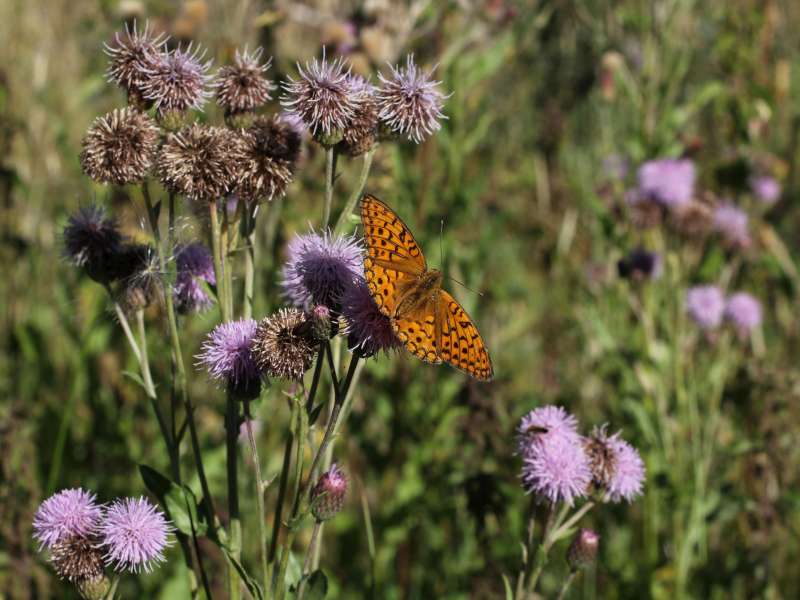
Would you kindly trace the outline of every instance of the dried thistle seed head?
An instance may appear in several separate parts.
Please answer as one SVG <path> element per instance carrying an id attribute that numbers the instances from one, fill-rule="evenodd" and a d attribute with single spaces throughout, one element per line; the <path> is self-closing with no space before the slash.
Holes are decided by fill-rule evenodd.
<path id="1" fill-rule="evenodd" d="M 72 536 L 55 544 L 50 551 L 50 561 L 58 576 L 71 582 L 87 579 L 92 580 L 102 577 L 104 570 L 103 554 L 98 547 L 97 541 L 85 536 Z"/>
<path id="2" fill-rule="evenodd" d="M 378 107 L 375 95 L 375 89 L 370 83 L 360 76 L 351 76 L 349 80 L 353 94 L 357 101 L 355 113 L 348 126 L 343 132 L 343 138 L 339 145 L 341 151 L 352 157 L 360 156 L 370 150 L 375 145 L 378 135 Z"/>
<path id="3" fill-rule="evenodd" d="M 204 61 L 206 51 L 191 44 L 185 49 L 179 48 L 160 54 L 156 63 L 147 70 L 147 78 L 142 87 L 143 97 L 153 102 L 161 116 L 168 115 L 172 112 L 183 112 L 190 109 L 201 110 L 211 93 L 207 89 L 211 77 L 207 74 L 212 61 Z"/>
<path id="4" fill-rule="evenodd" d="M 95 181 L 120 185 L 140 182 L 146 178 L 151 168 L 157 150 L 160 132 L 155 122 L 147 115 L 130 106 L 123 109 L 116 109 L 110 113 L 95 119 L 83 139 L 80 160 L 83 171 Z"/>
<path id="5" fill-rule="evenodd" d="M 413 56 L 408 55 L 405 68 L 390 66 L 391 72 L 390 77 L 379 76 L 382 86 L 377 92 L 378 117 L 394 132 L 405 136 L 418 144 L 441 128 L 440 120 L 447 117 L 441 112 L 446 96 L 438 89 L 441 82 L 431 79 L 432 71 L 426 74 L 414 63 Z"/>
<path id="6" fill-rule="evenodd" d="M 118 253 L 122 244 L 122 236 L 114 219 L 107 216 L 105 211 L 102 207 L 95 205 L 90 205 L 82 208 L 70 216 L 67 224 L 63 231 L 64 247 L 65 254 L 76 266 L 84 268 L 89 277 L 100 283 L 108 283 L 114 278 L 113 269 L 114 256 Z"/>
<path id="7" fill-rule="evenodd" d="M 259 322 L 253 341 L 252 350 L 259 368 L 269 376 L 299 381 L 310 367 L 316 350 L 315 345 L 309 339 L 306 314 L 295 308 L 284 308 Z"/>
<path id="8" fill-rule="evenodd" d="M 146 22 L 143 31 L 138 31 L 135 23 L 132 30 L 126 25 L 125 32 L 116 32 L 113 45 L 104 44 L 105 52 L 109 58 L 109 66 L 107 72 L 108 79 L 126 90 L 131 98 L 141 98 L 143 87 L 147 81 L 158 62 L 160 57 L 160 48 L 167 42 L 167 36 L 163 34 L 155 34 Z"/>
<path id="9" fill-rule="evenodd" d="M 288 82 L 284 84 L 285 93 L 281 102 L 288 112 L 299 117 L 317 139 L 330 146 L 341 140 L 342 134 L 355 114 L 357 101 L 349 83 L 350 68 L 345 65 L 344 59 L 340 57 L 332 62 L 328 62 L 323 51 L 322 61 L 314 59 L 303 67 L 298 64 L 299 79 L 295 80 L 290 77 Z"/>
<path id="10" fill-rule="evenodd" d="M 131 312 L 145 308 L 161 298 L 162 280 L 156 253 L 152 247 L 142 244 L 129 244 L 122 247 L 120 251 L 114 257 L 114 277 L 117 282 L 116 297 L 126 311 Z"/>
<path id="11" fill-rule="evenodd" d="M 702 201 L 692 200 L 687 203 L 675 209 L 670 212 L 670 225 L 680 234 L 688 238 L 702 238 L 706 236 L 711 232 L 714 222 L 714 211 L 712 205 Z"/>
<path id="12" fill-rule="evenodd" d="M 237 50 L 235 54 L 233 64 L 224 66 L 219 69 L 216 82 L 214 86 L 217 104 L 225 110 L 226 114 L 233 114 L 246 111 L 251 111 L 267 103 L 271 98 L 271 92 L 277 87 L 263 76 L 272 63 L 271 57 L 262 64 L 260 61 L 263 49 L 259 48 L 251 54 L 246 49 L 242 52 Z"/>
<path id="13" fill-rule="evenodd" d="M 237 191 L 240 196 L 248 201 L 271 200 L 284 194 L 288 185 L 293 180 L 293 170 L 300 152 L 301 140 L 295 129 L 277 117 L 261 117 L 255 119 L 253 123 L 241 136 L 244 157 L 240 165 L 241 171 Z"/>
<path id="14" fill-rule="evenodd" d="M 239 169 L 244 157 L 242 142 L 237 134 L 227 129 L 195 123 L 174 134 L 170 134 L 161 148 L 157 161 L 157 170 L 160 180 L 168 190 L 183 195 L 192 200 L 208 200 L 220 198 L 233 188 L 239 177 Z"/>

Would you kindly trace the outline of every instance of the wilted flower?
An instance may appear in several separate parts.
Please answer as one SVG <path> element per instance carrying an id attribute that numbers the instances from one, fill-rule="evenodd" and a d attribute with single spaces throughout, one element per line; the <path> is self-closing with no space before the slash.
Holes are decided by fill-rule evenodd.
<path id="1" fill-rule="evenodd" d="M 81 580 L 95 580 L 101 578 L 104 574 L 104 566 L 103 555 L 95 539 L 83 536 L 71 536 L 54 544 L 50 550 L 50 561 L 59 577 L 72 582 L 77 582 Z"/>
<path id="2" fill-rule="evenodd" d="M 730 203 L 723 203 L 714 210 L 714 230 L 723 236 L 726 243 L 734 247 L 745 248 L 750 245 L 750 237 L 748 225 L 748 216 L 746 212 Z"/>
<path id="3" fill-rule="evenodd" d="M 391 67 L 391 74 L 388 78 L 379 73 L 381 87 L 377 92 L 378 116 L 393 132 L 404 135 L 414 142 L 419 143 L 441 128 L 440 119 L 447 118 L 442 112 L 445 96 L 437 87 L 442 83 L 431 78 L 432 72 L 425 73 L 415 65 L 412 55 L 408 55 L 405 67 Z"/>
<path id="4" fill-rule="evenodd" d="M 640 167 L 638 174 L 638 188 L 641 195 L 651 199 L 668 208 L 675 208 L 688 202 L 692 199 L 696 175 L 694 164 L 690 159 L 660 159 L 646 162 Z"/>
<path id="5" fill-rule="evenodd" d="M 321 61 L 315 59 L 305 64 L 305 69 L 298 64 L 299 79 L 295 80 L 290 77 L 288 82 L 284 84 L 285 93 L 281 102 L 288 112 L 301 118 L 310 131 L 324 143 L 331 145 L 339 142 L 342 133 L 348 126 L 356 111 L 357 99 L 351 88 L 349 77 L 349 68 L 345 69 L 344 59 L 340 58 L 327 62 L 324 53 Z"/>
<path id="6" fill-rule="evenodd" d="M 96 502 L 95 494 L 79 488 L 63 490 L 55 494 L 43 502 L 36 511 L 33 522 L 34 538 L 44 547 L 51 549 L 59 542 L 75 537 L 89 537 L 97 530 L 102 512 L 101 508 Z"/>
<path id="7" fill-rule="evenodd" d="M 113 263 L 115 255 L 119 252 L 122 242 L 122 236 L 114 219 L 107 216 L 105 210 L 97 205 L 88 205 L 80 209 L 70 217 L 63 233 L 65 253 L 76 266 L 84 268 L 89 277 L 100 283 L 109 283 L 114 277 Z"/>
<path id="8" fill-rule="evenodd" d="M 282 271 L 281 285 L 285 295 L 295 306 L 307 308 L 314 304 L 322 304 L 336 311 L 340 308 L 343 297 L 348 288 L 354 285 L 355 280 L 362 277 L 363 267 L 362 249 L 355 237 L 341 236 L 326 232 L 322 234 L 312 233 L 304 235 L 297 235 L 288 243 L 288 259 Z"/>
<path id="9" fill-rule="evenodd" d="M 762 202 L 766 204 L 771 204 L 775 202 L 780 198 L 781 192 L 781 187 L 777 180 L 770 176 L 763 175 L 750 178 L 750 186 L 755 196 Z"/>
<path id="10" fill-rule="evenodd" d="M 585 496 L 592 477 L 589 462 L 580 441 L 567 436 L 545 435 L 528 447 L 523 454 L 522 480 L 525 491 L 539 495 L 553 503 L 562 501 L 572 505 L 576 499 Z"/>
<path id="11" fill-rule="evenodd" d="M 201 365 L 205 367 L 212 378 L 236 384 L 254 380 L 260 378 L 260 372 L 253 353 L 251 349 L 258 325 L 256 321 L 251 318 L 219 324 L 210 332 L 202 346 L 202 352 L 197 357 Z"/>
<path id="12" fill-rule="evenodd" d="M 164 144 L 158 157 L 157 166 L 159 177 L 166 188 L 175 193 L 181 194 L 192 200 L 210 200 L 223 197 L 237 182 L 243 155 L 241 140 L 235 133 L 226 129 L 195 123 L 177 133 L 170 134 Z"/>
<path id="13" fill-rule="evenodd" d="M 574 443 L 579 442 L 580 438 L 577 428 L 578 420 L 561 406 L 547 405 L 535 409 L 523 416 L 517 429 L 517 435 L 518 453 L 524 456 L 534 451 L 536 444 L 544 440 L 561 439 L 565 441 Z"/>
<path id="14" fill-rule="evenodd" d="M 629 253 L 627 256 L 619 260 L 617 264 L 618 270 L 620 277 L 639 281 L 644 280 L 652 280 L 660 277 L 663 270 L 663 263 L 661 255 L 657 253 L 638 248 Z"/>
<path id="15" fill-rule="evenodd" d="M 135 573 L 141 571 L 150 572 L 154 565 L 164 561 L 163 551 L 172 544 L 169 536 L 173 529 L 166 519 L 163 513 L 143 497 L 137 498 L 125 498 L 116 501 L 107 508 L 99 532 L 102 543 L 106 551 L 105 558 L 107 564 L 114 565 L 115 570 L 127 570 Z"/>
<path id="16" fill-rule="evenodd" d="M 230 114 L 253 110 L 267 103 L 271 98 L 270 92 L 276 88 L 264 75 L 271 65 L 271 57 L 261 65 L 260 60 L 263 50 L 259 48 L 251 54 L 246 49 L 242 52 L 237 49 L 235 53 L 233 64 L 223 66 L 219 70 L 215 84 L 217 104 Z"/>
<path id="17" fill-rule="evenodd" d="M 175 257 L 177 269 L 177 275 L 173 290 L 175 305 L 179 312 L 188 313 L 206 309 L 211 306 L 212 301 L 198 280 L 202 280 L 211 285 L 216 285 L 216 280 L 211 253 L 202 243 L 195 242 L 183 245 L 176 247 Z"/>
<path id="18" fill-rule="evenodd" d="M 321 475 L 310 494 L 310 502 L 312 515 L 319 521 L 328 520 L 340 512 L 343 506 L 348 484 L 347 478 L 335 462 L 326 472 Z"/>
<path id="19" fill-rule="evenodd" d="M 361 355 L 367 357 L 372 356 L 382 351 L 388 352 L 402 346 L 393 331 L 389 317 L 382 313 L 373 299 L 366 283 L 362 278 L 357 278 L 353 284 L 346 287 L 341 304 L 341 311 L 346 320 L 346 327 L 345 332 L 348 337 L 348 345 L 351 350 L 358 350 Z"/>
<path id="20" fill-rule="evenodd" d="M 118 109 L 95 119 L 82 140 L 82 150 L 80 154 L 80 162 L 83 170 L 89 177 L 98 182 L 122 185 L 141 182 L 147 177 L 153 164 L 159 141 L 159 129 L 151 118 L 134 107 L 130 106 L 123 109 Z"/>
<path id="21" fill-rule="evenodd" d="M 131 311 L 143 309 L 160 298 L 162 287 L 162 280 L 156 251 L 151 246 L 142 244 L 125 244 L 114 257 L 114 279 L 119 283 L 116 293 L 118 300 L 126 310 Z"/>
<path id="22" fill-rule="evenodd" d="M 575 536 L 568 550 L 567 556 L 568 564 L 573 571 L 590 566 L 595 562 L 598 553 L 600 537 L 597 533 L 589 529 L 580 529 Z"/>
<path id="23" fill-rule="evenodd" d="M 237 191 L 243 197 L 253 202 L 262 198 L 271 200 L 284 194 L 287 186 L 293 180 L 293 172 L 301 149 L 301 137 L 293 127 L 282 119 L 274 117 L 270 118 L 261 116 L 256 118 L 253 123 L 242 135 L 242 149 L 243 155 L 240 167 L 241 171 Z"/>
<path id="24" fill-rule="evenodd" d="M 702 237 L 706 235 L 712 230 L 714 218 L 713 206 L 710 202 L 697 200 L 693 199 L 672 209 L 670 213 L 671 218 L 670 222 L 677 231 L 687 237 L 694 238 Z"/>
<path id="25" fill-rule="evenodd" d="M 160 48 L 168 41 L 164 34 L 154 35 L 147 23 L 144 30 L 139 32 L 134 24 L 132 32 L 127 25 L 124 33 L 117 32 L 114 37 L 114 45 L 104 44 L 105 52 L 110 58 L 107 74 L 108 79 L 124 88 L 135 102 L 141 100 L 143 87 L 160 60 Z"/>
<path id="26" fill-rule="evenodd" d="M 739 333 L 743 336 L 749 334 L 752 330 L 760 325 L 762 320 L 762 315 L 761 306 L 758 300 L 751 295 L 745 292 L 737 292 L 729 297 L 726 302 L 724 311 L 724 315 L 736 328 Z"/>
<path id="27" fill-rule="evenodd" d="M 303 312 L 293 308 L 283 308 L 276 313 L 260 321 L 253 339 L 253 354 L 259 368 L 269 376 L 295 380 L 300 380 L 311 365 L 316 352 L 316 344 L 310 340 L 310 325 L 306 316 Z"/>
<path id="28" fill-rule="evenodd" d="M 712 329 L 717 327 L 721 322 L 725 306 L 725 302 L 723 294 L 719 287 L 712 285 L 703 285 L 701 286 L 696 286 L 688 290 L 686 296 L 686 308 L 691 318 L 703 329 Z"/>
<path id="29" fill-rule="evenodd" d="M 352 157 L 360 156 L 371 149 L 377 141 L 378 111 L 374 87 L 361 76 L 351 75 L 349 81 L 352 90 L 357 102 L 354 115 L 350 122 L 348 127 L 344 129 L 342 142 L 340 144 L 341 151 Z"/>
<path id="30" fill-rule="evenodd" d="M 211 78 L 207 73 L 212 61 L 203 62 L 206 52 L 199 47 L 193 48 L 191 43 L 186 49 L 179 48 L 159 54 L 158 59 L 147 71 L 147 77 L 142 86 L 144 98 L 153 102 L 160 115 L 165 116 L 172 112 L 181 113 L 190 109 L 200 110 L 210 95 L 207 87 Z"/>
<path id="31" fill-rule="evenodd" d="M 624 499 L 630 502 L 641 494 L 645 476 L 644 464 L 637 450 L 621 438 L 619 432 L 609 436 L 606 431 L 606 426 L 594 428 L 591 435 L 584 439 L 584 447 L 590 463 L 592 475 L 592 480 L 596 488 L 604 492 L 607 498 L 614 502 L 619 502 Z"/>
<path id="32" fill-rule="evenodd" d="M 638 189 L 630 189 L 624 193 L 624 200 L 629 212 L 631 220 L 636 227 L 643 229 L 654 227 L 658 225 L 663 221 L 664 213 L 664 209 L 662 205 L 650 197 L 644 196 L 640 193 Z"/>

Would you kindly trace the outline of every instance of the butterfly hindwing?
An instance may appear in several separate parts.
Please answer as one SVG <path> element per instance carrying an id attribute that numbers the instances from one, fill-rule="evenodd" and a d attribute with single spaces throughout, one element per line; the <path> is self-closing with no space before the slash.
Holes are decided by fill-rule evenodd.
<path id="1" fill-rule="evenodd" d="M 445 290 L 441 290 L 438 297 L 437 318 L 437 325 L 440 331 L 441 341 L 440 356 L 442 360 L 480 380 L 490 380 L 493 375 L 493 369 L 489 355 L 484 343 L 476 327 L 461 305 Z"/>

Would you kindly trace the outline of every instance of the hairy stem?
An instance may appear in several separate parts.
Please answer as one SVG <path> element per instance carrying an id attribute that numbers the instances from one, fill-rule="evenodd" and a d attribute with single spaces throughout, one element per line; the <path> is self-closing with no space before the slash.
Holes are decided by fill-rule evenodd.
<path id="1" fill-rule="evenodd" d="M 302 600 L 305 594 L 306 586 L 306 581 L 305 577 L 309 574 L 309 570 L 312 563 L 312 558 L 315 552 L 319 533 L 322 525 L 322 521 L 316 519 L 312 532 L 311 538 L 307 549 L 301 574 L 302 576 L 301 581 L 297 593 L 297 600 Z"/>
<path id="2" fill-rule="evenodd" d="M 362 168 L 359 179 L 337 221 L 335 228 L 335 233 L 342 233 L 347 224 L 348 219 L 362 195 L 370 172 L 374 154 L 377 148 L 377 145 L 364 154 Z"/>
<path id="3" fill-rule="evenodd" d="M 252 420 L 249 403 L 247 403 L 245 409 L 245 428 L 253 460 L 256 483 L 256 500 L 258 512 L 258 532 L 260 543 L 262 573 L 264 589 L 268 589 L 269 583 L 269 578 L 267 554 L 267 540 L 265 519 L 266 513 L 264 499 L 264 487 L 257 445 L 252 426 Z"/>
<path id="4" fill-rule="evenodd" d="M 335 179 L 335 173 L 336 151 L 334 146 L 330 146 L 326 148 L 326 166 L 325 189 L 325 196 L 323 210 L 322 229 L 324 230 L 328 228 L 330 217 Z"/>

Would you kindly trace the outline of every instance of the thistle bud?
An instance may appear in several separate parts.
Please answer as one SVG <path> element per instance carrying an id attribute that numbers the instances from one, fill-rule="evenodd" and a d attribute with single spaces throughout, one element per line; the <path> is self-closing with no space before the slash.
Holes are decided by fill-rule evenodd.
<path id="1" fill-rule="evenodd" d="M 568 550 L 567 559 L 570 567 L 573 571 L 590 566 L 596 559 L 598 551 L 600 536 L 592 530 L 588 529 L 580 529 L 576 535 Z"/>
<path id="2" fill-rule="evenodd" d="M 105 575 L 101 575 L 97 577 L 79 580 L 75 584 L 82 597 L 88 600 L 102 600 L 106 598 L 111 586 L 109 578 Z"/>
<path id="3" fill-rule="evenodd" d="M 332 327 L 331 314 L 327 306 L 323 305 L 316 305 L 311 313 L 311 334 L 314 340 L 320 342 L 324 342 L 331 338 Z"/>
<path id="4" fill-rule="evenodd" d="M 338 466 L 334 463 L 329 470 L 322 474 L 316 484 L 311 493 L 311 510 L 312 514 L 317 520 L 322 521 L 329 520 L 339 512 L 343 505 L 347 489 L 347 478 Z"/>

